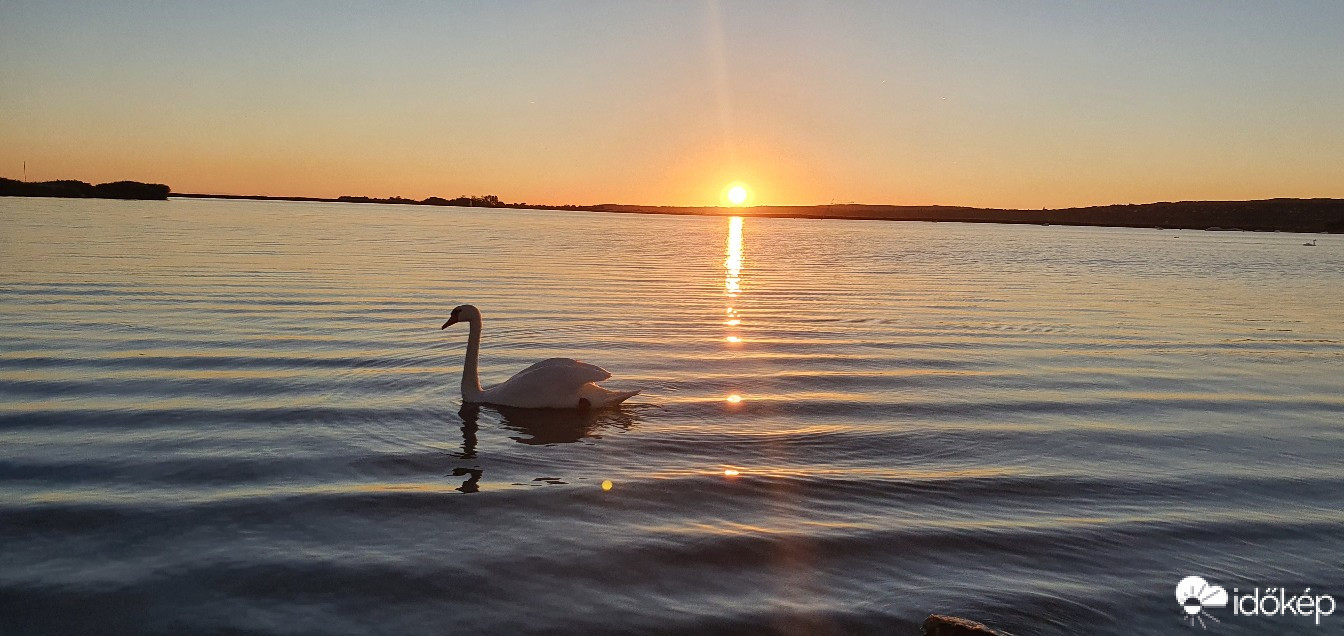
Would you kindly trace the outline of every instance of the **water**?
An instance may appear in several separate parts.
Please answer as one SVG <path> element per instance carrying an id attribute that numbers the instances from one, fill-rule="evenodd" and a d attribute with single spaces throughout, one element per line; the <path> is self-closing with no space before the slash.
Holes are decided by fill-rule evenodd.
<path id="1" fill-rule="evenodd" d="M 1187 634 L 1172 589 L 1191 573 L 1228 587 L 1285 586 L 1344 596 L 1344 294 L 1344 263 L 1336 237 L 1303 248 L 1304 235 L 1019 226 L 715 218 L 241 201 L 126 202 L 0 198 L 0 633 L 512 634 L 517 633 L 914 633 L 928 612 L 962 614 L 1020 634 Z M 453 306 L 468 301 L 485 313 L 483 381 L 488 385 L 545 356 L 577 356 L 614 372 L 607 386 L 645 391 L 621 411 L 590 416 L 463 410 L 457 389 L 466 328 L 438 329 Z M 1216 634 L 1340 633 L 1344 610 L 1318 627 L 1302 617 L 1243 617 L 1216 609 Z"/>

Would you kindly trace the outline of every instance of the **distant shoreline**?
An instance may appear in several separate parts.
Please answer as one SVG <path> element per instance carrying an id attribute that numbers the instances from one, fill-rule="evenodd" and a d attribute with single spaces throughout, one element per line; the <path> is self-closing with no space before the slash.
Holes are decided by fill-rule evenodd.
<path id="1" fill-rule="evenodd" d="M 1301 199 L 1283 198 L 1243 201 L 1191 201 L 1112 205 L 1033 210 L 947 206 L 913 206 L 850 204 L 806 206 L 764 206 L 733 208 L 706 206 L 651 206 L 612 204 L 555 206 L 521 203 L 502 203 L 490 196 L 491 205 L 465 205 L 449 200 L 433 197 L 421 201 L 400 198 L 378 199 L 363 197 L 330 198 L 172 193 L 171 197 L 352 203 L 376 203 L 442 206 L 607 212 L 611 213 L 861 220 L 1019 224 L 1241 231 L 1278 231 L 1308 233 L 1344 233 L 1344 199 Z"/>
<path id="2" fill-rule="evenodd" d="M 62 180 L 39 182 L 22 181 L 4 178 L 0 178 L 0 196 L 21 196 L 47 198 L 87 198 L 145 200 L 167 200 L 170 194 L 170 189 L 168 185 L 128 181 L 109 182 L 96 185 L 76 180 Z"/>
<path id="3" fill-rule="evenodd" d="M 717 207 L 713 206 L 660 206 L 609 204 L 585 205 L 548 205 L 504 202 L 493 196 L 431 197 L 419 200 L 398 197 L 380 198 L 345 196 L 335 198 L 255 195 L 235 195 L 171 192 L 167 185 L 124 181 L 95 185 L 77 181 L 25 182 L 0 178 L 0 196 L 19 196 L 132 199 L 203 198 L 242 200 L 421 205 L 426 206 L 606 212 L 610 213 L 860 220 L 1019 224 L 1175 229 L 1318 233 L 1344 234 L 1344 199 L 1319 198 L 1309 199 L 1282 198 L 1242 201 L 1190 201 L 1125 204 L 1034 210 L 956 206 L 915 206 L 852 204 L 798 206 Z"/>
<path id="4" fill-rule="evenodd" d="M 720 215 L 786 218 L 979 223 L 1244 231 L 1281 231 L 1307 233 L 1344 233 L 1344 199 L 1270 199 L 1253 201 L 1191 201 L 1036 210 L 999 209 L 946 206 L 907 206 L 852 204 L 813 206 L 764 206 L 753 208 L 685 208 L 609 205 L 592 206 L 596 211 L 634 213 Z"/>

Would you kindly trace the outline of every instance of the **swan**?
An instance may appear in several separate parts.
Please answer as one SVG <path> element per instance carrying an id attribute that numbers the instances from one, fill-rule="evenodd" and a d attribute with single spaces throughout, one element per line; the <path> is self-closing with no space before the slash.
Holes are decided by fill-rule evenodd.
<path id="1" fill-rule="evenodd" d="M 1314 239 L 1310 241 L 1303 244 L 1305 246 L 1316 246 L 1317 239 Z"/>
<path id="2" fill-rule="evenodd" d="M 600 387 L 595 383 L 610 378 L 611 374 L 600 367 L 567 358 L 551 358 L 535 363 L 503 382 L 487 389 L 482 389 L 478 374 L 478 359 L 482 327 L 482 315 L 474 305 L 462 305 L 453 309 L 441 330 L 459 322 L 467 322 L 470 327 L 461 383 L 463 402 L 521 408 L 586 409 L 613 406 L 639 393 L 639 391 L 613 391 Z"/>

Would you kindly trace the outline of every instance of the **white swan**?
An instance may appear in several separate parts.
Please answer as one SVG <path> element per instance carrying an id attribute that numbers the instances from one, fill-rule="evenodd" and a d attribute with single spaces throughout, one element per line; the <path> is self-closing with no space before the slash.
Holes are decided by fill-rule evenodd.
<path id="1" fill-rule="evenodd" d="M 478 359 L 482 327 L 482 317 L 480 311 L 472 305 L 462 305 L 453 309 L 450 317 L 441 329 L 459 322 L 469 322 L 470 329 L 461 382 L 461 391 L 464 402 L 523 408 L 589 409 L 617 405 L 640 391 L 612 391 L 599 386 L 595 383 L 610 378 L 611 374 L 600 367 L 567 358 L 551 358 L 533 364 L 507 380 L 488 389 L 481 389 L 478 373 Z"/>

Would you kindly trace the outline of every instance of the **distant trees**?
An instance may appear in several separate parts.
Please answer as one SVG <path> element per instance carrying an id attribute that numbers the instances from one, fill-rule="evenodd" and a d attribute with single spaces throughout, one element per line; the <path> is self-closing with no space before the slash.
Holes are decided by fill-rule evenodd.
<path id="1" fill-rule="evenodd" d="M 29 182 L 0 178 L 0 196 L 62 197 L 67 198 L 99 198 L 149 200 L 166 200 L 170 192 L 169 186 L 162 184 L 154 184 L 131 181 L 120 181 L 93 185 L 85 182 L 73 180 L 63 180 L 43 182 Z"/>
<path id="2" fill-rule="evenodd" d="M 464 207 L 488 207 L 495 208 L 508 206 L 508 204 L 501 202 L 496 195 L 472 196 L 468 196 L 464 195 L 447 201 L 444 203 L 437 203 L 437 205 L 446 205 Z"/>
<path id="3" fill-rule="evenodd" d="M 502 201 L 495 195 L 471 196 L 464 195 L 451 199 L 447 199 L 440 197 L 429 197 L 422 200 L 416 200 L 399 197 L 381 198 L 375 198 L 359 196 L 341 196 L 336 200 L 340 202 L 365 203 L 393 203 L 419 205 L 470 207 L 503 208 L 538 207 L 541 206 L 529 206 L 525 203 L 507 203 Z"/>
<path id="4" fill-rule="evenodd" d="M 396 196 L 388 198 L 375 198 L 359 196 L 342 196 L 337 199 L 338 202 L 363 203 L 382 203 L 405 204 L 420 204 L 421 202 L 413 199 L 409 199 Z"/>
<path id="5" fill-rule="evenodd" d="M 130 181 L 118 181 L 93 185 L 94 196 L 101 198 L 124 199 L 143 199 L 166 200 L 171 192 L 170 187 L 164 184 L 153 184 Z"/>

